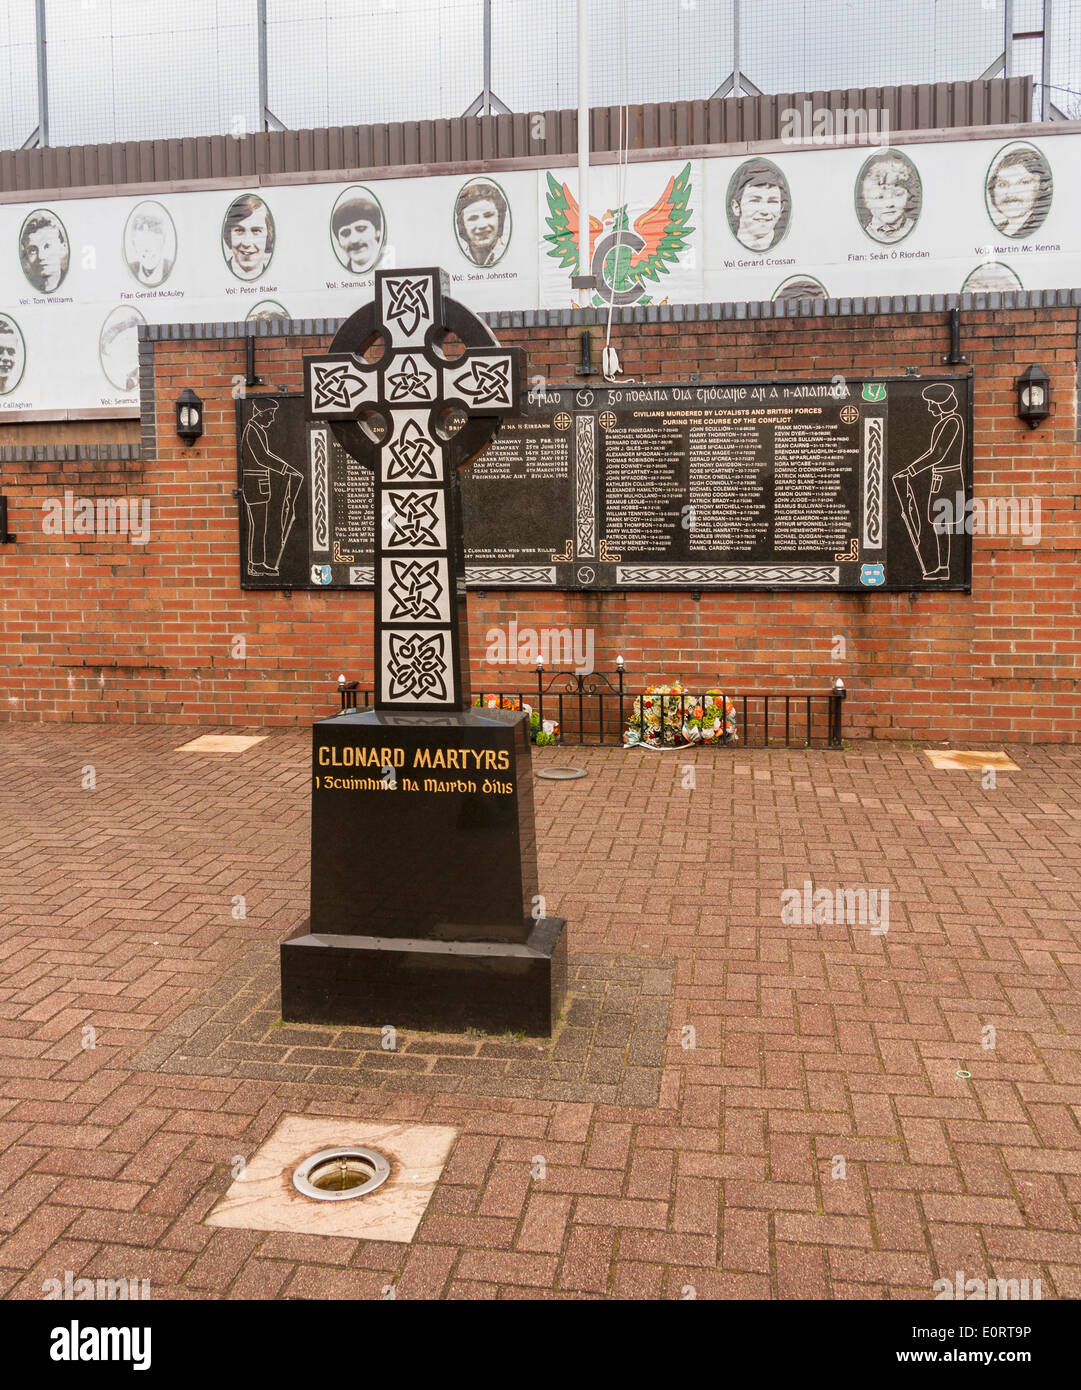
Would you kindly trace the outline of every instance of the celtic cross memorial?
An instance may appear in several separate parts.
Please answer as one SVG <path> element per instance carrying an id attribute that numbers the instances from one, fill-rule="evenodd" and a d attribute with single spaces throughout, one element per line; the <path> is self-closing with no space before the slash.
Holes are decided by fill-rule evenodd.
<path id="1" fill-rule="evenodd" d="M 309 418 L 331 424 L 344 448 L 364 463 L 375 457 L 375 709 L 450 711 L 468 706 L 468 642 L 458 612 L 464 593 L 464 563 L 455 469 L 491 441 L 500 416 L 517 412 L 519 351 L 500 347 L 481 320 L 444 296 L 441 271 L 376 272 L 376 299 L 344 324 L 326 357 L 305 357 L 305 389 Z M 439 352 L 439 340 L 450 328 L 466 346 L 465 355 L 450 361 Z M 378 334 L 385 348 L 377 361 L 367 362 L 360 353 Z"/>
<path id="2" fill-rule="evenodd" d="M 501 417 L 518 412 L 519 350 L 501 347 L 479 317 L 446 295 L 444 273 L 435 269 L 376 272 L 375 299 L 344 322 L 325 356 L 304 357 L 306 414 L 332 430 L 345 451 L 373 470 L 375 504 L 374 703 L 318 722 L 313 730 L 311 912 L 281 949 L 283 1019 L 291 1021 L 450 1030 L 466 1027 L 548 1034 L 562 998 L 565 976 L 564 921 L 548 917 L 538 893 L 528 713 L 471 707 L 462 537 L 457 472 L 492 442 Z M 456 357 L 442 348 L 451 333 L 464 349 Z"/>

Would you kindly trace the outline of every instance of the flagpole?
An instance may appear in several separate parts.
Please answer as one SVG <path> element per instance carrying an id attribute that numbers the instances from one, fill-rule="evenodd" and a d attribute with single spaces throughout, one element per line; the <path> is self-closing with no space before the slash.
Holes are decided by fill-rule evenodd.
<path id="1" fill-rule="evenodd" d="M 577 126 L 578 155 L 578 275 L 571 278 L 575 289 L 595 287 L 595 278 L 591 273 L 589 246 L 589 9 L 588 0 L 577 0 L 578 39 L 578 103 Z"/>

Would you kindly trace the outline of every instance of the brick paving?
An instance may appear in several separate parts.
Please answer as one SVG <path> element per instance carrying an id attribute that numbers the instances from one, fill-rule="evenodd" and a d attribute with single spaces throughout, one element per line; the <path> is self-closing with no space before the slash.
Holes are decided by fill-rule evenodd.
<path id="1" fill-rule="evenodd" d="M 536 783 L 542 891 L 570 926 L 571 996 L 554 1040 L 403 1034 L 390 1054 L 373 1032 L 279 1024 L 273 949 L 307 911 L 308 734 L 280 733 L 240 755 L 175 754 L 191 729 L 7 725 L 0 734 L 0 1295 L 35 1300 L 50 1277 L 149 1278 L 154 1298 L 262 1298 L 419 1298 L 929 1298 L 938 1277 L 1040 1278 L 1044 1297 L 1081 1297 L 1081 834 L 1081 750 L 1053 746 L 1010 749 L 1021 768 L 984 787 L 980 773 L 934 771 L 916 746 L 856 744 L 843 752 L 542 750 L 536 760 L 586 766 L 587 780 Z M 203 1220 L 232 1180 L 231 1165 L 261 1144 L 284 1112 L 452 1124 L 461 1134 L 411 1245 L 214 1228 Z M 781 891 L 814 888 L 889 891 L 888 932 L 869 922 L 781 920 Z"/>

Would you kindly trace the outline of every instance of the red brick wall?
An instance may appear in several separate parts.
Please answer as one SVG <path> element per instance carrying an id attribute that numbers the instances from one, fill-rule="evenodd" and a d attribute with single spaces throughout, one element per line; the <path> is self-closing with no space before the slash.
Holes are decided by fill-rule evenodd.
<path id="1" fill-rule="evenodd" d="M 469 599 L 474 686 L 514 688 L 521 676 L 484 665 L 485 631 L 495 625 L 593 628 L 599 670 L 624 655 L 633 686 L 668 677 L 732 687 L 824 688 L 839 674 L 847 682 L 846 732 L 855 735 L 919 739 L 1075 741 L 1081 730 L 1077 675 L 1081 643 L 1077 605 L 1079 482 L 1076 406 L 1078 310 L 1067 308 L 963 313 L 962 345 L 975 370 L 975 495 L 1041 498 L 1042 541 L 1031 547 L 1018 536 L 974 536 L 973 594 L 706 593 L 547 594 L 495 593 Z M 245 370 L 242 339 L 156 343 L 157 460 L 143 463 L 2 463 L 0 473 L 18 543 L 0 549 L 3 616 L 0 712 L 9 719 L 60 721 L 148 720 L 205 725 L 302 724 L 331 710 L 338 671 L 369 684 L 372 658 L 370 593 L 242 593 L 239 584 L 232 383 Z M 612 335 L 626 375 L 649 380 L 813 375 L 939 373 L 949 337 L 945 314 L 616 325 Z M 151 500 L 151 540 L 141 548 L 120 537 L 43 535 L 41 503 L 67 489 L 77 496 L 137 495 Z M 553 385 L 574 382 L 581 328 L 499 329 L 500 340 L 526 349 L 528 376 L 545 375 Z M 326 338 L 258 342 L 258 368 L 267 388 L 300 389 L 300 355 L 325 346 Z M 1014 377 L 1033 361 L 1052 377 L 1053 415 L 1045 427 L 1031 432 L 1015 418 Z M 175 437 L 172 403 L 186 384 L 207 401 L 205 436 L 190 450 Z M 832 659 L 834 637 L 845 638 L 846 659 Z M 244 638 L 245 658 L 233 656 L 236 638 Z"/>

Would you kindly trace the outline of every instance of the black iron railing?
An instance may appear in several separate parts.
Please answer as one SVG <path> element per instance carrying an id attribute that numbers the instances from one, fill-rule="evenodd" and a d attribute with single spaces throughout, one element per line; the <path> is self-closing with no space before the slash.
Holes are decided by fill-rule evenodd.
<path id="1" fill-rule="evenodd" d="M 622 662 L 612 674 L 550 671 L 539 665 L 532 689 L 473 691 L 473 705 L 512 709 L 530 708 L 533 740 L 583 746 L 617 746 L 624 743 L 663 747 L 695 746 L 762 747 L 772 746 L 842 748 L 843 704 L 848 692 L 840 679 L 826 691 L 770 690 L 732 691 L 721 688 L 673 693 L 629 689 Z M 370 707 L 372 692 L 355 682 L 338 681 L 340 710 Z"/>

